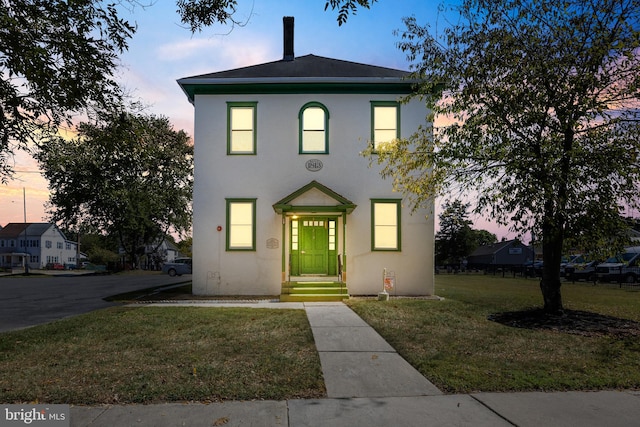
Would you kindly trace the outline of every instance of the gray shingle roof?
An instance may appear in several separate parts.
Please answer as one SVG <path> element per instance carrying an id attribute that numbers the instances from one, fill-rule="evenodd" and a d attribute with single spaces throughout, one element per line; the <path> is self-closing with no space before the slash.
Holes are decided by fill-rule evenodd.
<path id="1" fill-rule="evenodd" d="M 411 73 L 407 71 L 334 59 L 313 55 L 306 55 L 290 60 L 282 60 L 246 67 L 183 78 L 178 81 L 190 102 L 194 102 L 195 95 L 201 94 L 294 93 L 378 93 L 409 94 L 417 80 L 410 79 Z"/>
<path id="2" fill-rule="evenodd" d="M 54 224 L 46 223 L 8 223 L 4 228 L 0 229 L 0 238 L 17 238 L 24 235 L 25 226 L 27 228 L 26 233 L 29 236 L 35 237 L 36 236 L 40 236 L 46 232 Z"/>
<path id="3" fill-rule="evenodd" d="M 10 223 L 0 230 L 0 238 L 14 238 L 20 235 L 20 233 L 24 233 L 25 228 L 29 224 L 21 223 Z"/>
<path id="4" fill-rule="evenodd" d="M 183 79 L 179 81 L 194 79 L 249 79 L 282 78 L 406 78 L 411 74 L 406 71 L 334 59 L 309 54 L 290 61 L 282 60 L 251 66 L 235 69 L 199 75 Z"/>

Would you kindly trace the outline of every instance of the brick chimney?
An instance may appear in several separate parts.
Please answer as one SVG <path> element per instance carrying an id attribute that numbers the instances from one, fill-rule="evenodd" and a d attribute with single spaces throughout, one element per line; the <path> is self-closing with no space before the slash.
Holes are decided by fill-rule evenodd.
<path id="1" fill-rule="evenodd" d="M 285 16 L 283 19 L 283 60 L 286 61 L 292 61 L 295 59 L 294 50 L 294 17 L 290 17 Z"/>

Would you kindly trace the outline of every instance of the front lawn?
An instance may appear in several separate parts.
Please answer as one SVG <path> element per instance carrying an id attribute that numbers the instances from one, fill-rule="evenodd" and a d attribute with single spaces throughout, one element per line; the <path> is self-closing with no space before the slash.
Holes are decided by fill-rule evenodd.
<path id="1" fill-rule="evenodd" d="M 38 402 L 79 404 L 128 403 L 145 403 L 175 401 L 200 401 L 308 398 L 323 397 L 325 393 L 319 359 L 305 312 L 301 310 L 278 310 L 237 308 L 172 307 L 116 307 L 24 330 L 0 334 L 0 402 Z"/>
<path id="2" fill-rule="evenodd" d="M 7 403 L 30 402 L 100 404 L 267 399 L 318 398 L 326 395 L 318 356 L 305 312 L 301 310 L 280 310 L 240 308 L 170 307 L 159 305 L 150 307 L 116 307 L 19 331 L 0 334 L 0 401 Z M 375 328 L 397 351 L 445 393 L 496 391 L 640 389 L 640 328 L 640 292 L 609 287 L 565 283 L 562 291 L 566 308 L 631 321 L 629 330 L 578 334 L 565 332 L 559 329 L 517 328 L 488 320 L 496 314 L 525 311 L 542 304 L 537 280 L 475 275 L 436 275 L 436 293 L 445 300 L 395 299 L 385 302 L 369 299 L 352 299 L 348 303 L 361 317 Z M 181 295 L 163 296 L 180 299 Z"/>
<path id="3" fill-rule="evenodd" d="M 465 393 L 481 391 L 500 391 L 628 389 L 640 389 L 640 331 L 636 330 L 624 335 L 595 333 L 584 336 L 550 329 L 545 330 L 510 327 L 487 319 L 492 314 L 525 310 L 541 306 L 542 299 L 537 280 L 478 275 L 437 275 L 436 280 L 436 294 L 446 299 L 442 301 L 396 299 L 386 302 L 368 299 L 352 299 L 348 303 L 360 316 L 377 330 L 397 351 L 440 389 L 449 393 Z M 640 292 L 636 291 L 580 284 L 564 283 L 562 289 L 565 308 L 631 320 L 640 321 Z"/>

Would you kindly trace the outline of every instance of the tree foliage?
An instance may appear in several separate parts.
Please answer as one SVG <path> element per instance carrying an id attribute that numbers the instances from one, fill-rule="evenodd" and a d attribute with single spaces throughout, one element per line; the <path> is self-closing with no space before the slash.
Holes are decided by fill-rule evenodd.
<path id="1" fill-rule="evenodd" d="M 204 27 L 208 27 L 217 23 L 221 24 L 242 25 L 234 16 L 237 10 L 238 4 L 238 0 L 177 0 L 178 12 L 181 18 L 182 23 L 186 24 L 193 33 L 203 30 Z M 355 15 L 360 7 L 368 9 L 378 0 L 326 0 L 325 5 L 325 12 L 329 7 L 333 10 L 338 10 L 337 23 L 340 26 L 347 22 L 349 15 Z"/>
<path id="2" fill-rule="evenodd" d="M 497 239 L 495 235 L 485 230 L 476 230 L 472 228 L 472 222 L 468 218 L 468 213 L 469 203 L 463 203 L 459 200 L 453 201 L 446 201 L 443 207 L 443 210 L 439 216 L 440 222 L 440 229 L 436 236 L 436 264 L 458 265 L 479 246 L 496 243 Z"/>
<path id="3" fill-rule="evenodd" d="M 498 242 L 497 236 L 493 233 L 486 230 L 480 230 L 472 229 L 472 239 L 475 244 L 475 249 L 481 246 L 487 246 L 492 245 Z"/>
<path id="4" fill-rule="evenodd" d="M 415 64 L 415 76 L 423 81 L 416 89 L 416 94 L 424 97 L 436 116 L 446 123 L 432 132 L 427 128 L 409 138 L 389 144 L 378 156 L 385 176 L 392 176 L 397 187 L 410 194 L 414 203 L 422 204 L 436 195 L 457 191 L 477 195 L 473 210 L 485 212 L 502 224 L 511 224 L 516 231 L 534 230 L 543 240 L 544 269 L 541 287 L 546 311 L 559 311 L 563 308 L 560 290 L 560 264 L 565 237 L 596 234 L 623 227 L 620 214 L 623 205 L 637 207 L 640 181 L 640 113 L 640 0 L 463 0 L 458 9 L 459 17 L 439 33 L 419 24 L 415 18 L 405 18 L 406 27 L 400 46 Z"/>
<path id="5" fill-rule="evenodd" d="M 31 145 L 47 141 L 57 133 L 61 125 L 72 126 L 72 119 L 77 116 L 113 107 L 122 101 L 121 89 L 113 76 L 119 64 L 119 54 L 126 50 L 136 30 L 135 26 L 121 17 L 121 10 L 127 6 L 152 6 L 155 1 L 124 0 L 116 2 L 108 2 L 101 0 L 2 0 L 0 6 L 0 180 L 5 183 L 14 171 L 11 160 L 17 150 L 30 150 Z M 234 17 L 238 4 L 237 0 L 176 0 L 177 11 L 181 19 L 194 33 L 214 24 L 241 24 Z M 324 9 L 338 10 L 338 25 L 344 24 L 350 14 L 355 14 L 358 8 L 368 8 L 378 0 L 326 0 Z"/>
<path id="6" fill-rule="evenodd" d="M 467 211 L 468 205 L 463 204 L 459 199 L 452 202 L 448 201 L 444 204 L 442 213 L 439 215 L 440 223 L 440 229 L 436 236 L 437 245 L 436 256 L 436 262 L 446 264 L 458 264 L 468 255 L 474 250 L 473 243 L 470 239 L 472 222 L 468 219 L 468 215 Z"/>
<path id="7" fill-rule="evenodd" d="M 80 250 L 87 255 L 89 261 L 94 264 L 101 265 L 112 265 L 117 263 L 119 259 L 118 253 L 119 245 L 116 239 L 111 236 L 104 235 L 97 231 L 89 232 L 89 230 L 84 229 L 80 234 Z"/>
<path id="8" fill-rule="evenodd" d="M 338 9 L 338 15 L 337 20 L 339 27 L 348 21 L 349 14 L 356 15 L 358 8 L 362 8 L 369 9 L 371 5 L 378 0 L 327 0 L 325 4 L 325 12 L 330 6 L 332 10 Z"/>
<path id="9" fill-rule="evenodd" d="M 27 149 L 30 143 L 55 134 L 61 124 L 70 123 L 72 112 L 81 112 L 94 107 L 104 107 L 118 101 L 120 97 L 118 86 L 111 76 L 118 65 L 118 54 L 127 48 L 128 41 L 135 31 L 134 26 L 120 18 L 114 5 L 92 0 L 75 0 L 71 2 L 55 0 L 5 0 L 0 3 L 0 175 L 4 182 L 12 171 L 10 158 L 16 149 Z"/>
<path id="10" fill-rule="evenodd" d="M 192 252 L 193 240 L 192 236 L 189 236 L 179 242 L 175 243 L 181 255 L 185 256 L 190 257 L 192 256 Z"/>
<path id="11" fill-rule="evenodd" d="M 233 16 L 237 8 L 237 0 L 177 0 L 178 14 L 180 15 L 182 23 L 188 25 L 192 33 L 202 31 L 203 27 L 207 27 L 216 23 L 223 24 L 236 24 L 237 22 Z"/>
<path id="12" fill-rule="evenodd" d="M 167 118 L 130 113 L 114 112 L 103 112 L 98 123 L 81 123 L 78 128 L 80 136 L 70 141 L 57 137 L 45 144 L 36 156 L 49 182 L 52 220 L 70 229 L 88 228 L 100 230 L 113 236 L 118 236 L 119 243 L 133 262 L 145 245 L 157 242 L 171 231 L 181 233 L 190 229 L 192 188 L 193 148 L 186 133 L 174 130 Z"/>

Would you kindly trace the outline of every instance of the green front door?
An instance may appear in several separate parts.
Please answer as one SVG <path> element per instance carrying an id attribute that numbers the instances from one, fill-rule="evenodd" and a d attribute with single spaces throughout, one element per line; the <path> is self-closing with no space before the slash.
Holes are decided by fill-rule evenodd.
<path id="1" fill-rule="evenodd" d="M 294 276 L 305 275 L 337 275 L 337 225 L 338 221 L 336 217 L 303 217 L 299 218 L 292 218 L 290 224 L 290 256 L 289 260 L 290 274 Z"/>
<path id="2" fill-rule="evenodd" d="M 326 218 L 305 218 L 300 220 L 299 240 L 300 254 L 300 274 L 316 274 L 323 275 L 328 273 L 328 222 Z"/>

